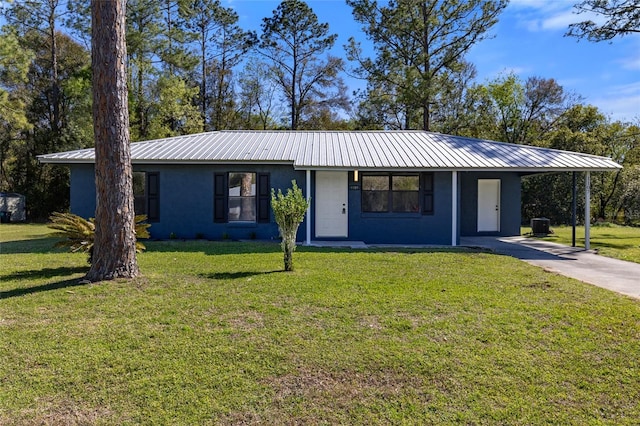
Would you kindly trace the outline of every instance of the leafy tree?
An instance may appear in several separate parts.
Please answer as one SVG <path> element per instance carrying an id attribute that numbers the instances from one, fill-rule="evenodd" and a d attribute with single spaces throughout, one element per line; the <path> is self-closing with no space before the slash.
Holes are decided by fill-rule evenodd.
<path id="1" fill-rule="evenodd" d="M 488 37 L 487 31 L 497 22 L 497 17 L 507 5 L 507 0 L 488 1 L 484 0 L 459 1 L 455 0 L 391 0 L 383 6 L 376 0 L 346 0 L 352 8 L 355 20 L 363 25 L 363 31 L 372 42 L 377 55 L 374 59 L 363 56 L 362 49 L 352 36 L 347 50 L 349 58 L 358 62 L 357 74 L 368 80 L 368 92 L 374 104 L 387 105 L 405 129 L 413 128 L 417 118 L 416 112 L 421 112 L 420 129 L 431 130 L 431 107 L 436 101 L 440 81 L 447 71 L 456 68 L 468 50 L 475 44 Z"/>
<path id="2" fill-rule="evenodd" d="M 636 192 L 640 183 L 638 170 L 640 170 L 640 126 L 627 123 L 615 122 L 607 125 L 607 131 L 602 138 L 602 142 L 605 149 L 605 155 L 609 156 L 624 167 L 615 173 L 601 174 L 597 177 L 596 184 L 603 189 L 599 195 L 597 208 L 602 217 L 605 217 L 628 224 L 640 224 L 640 192 Z"/>
<path id="3" fill-rule="evenodd" d="M 185 81 L 179 77 L 163 76 L 157 82 L 157 106 L 152 111 L 148 134 L 149 138 L 153 139 L 195 133 L 199 132 L 202 128 L 202 120 L 197 107 L 191 102 L 198 93 L 198 87 L 191 88 L 187 86 Z"/>
<path id="4" fill-rule="evenodd" d="M 603 156 L 604 152 L 600 139 L 606 123 L 605 117 L 594 107 L 587 107 L 580 105 L 576 105 L 554 119 L 554 124 L 551 130 L 536 144 L 555 149 L 568 150 Z M 523 189 L 523 218 L 528 218 L 544 216 L 550 218 L 555 223 L 570 224 L 572 216 L 572 177 L 571 172 L 545 175 L 534 175 L 524 180 Z M 577 199 L 579 221 L 583 221 L 584 203 L 583 196 Z M 597 180 L 594 173 L 593 179 L 592 194 L 593 198 L 597 198 L 600 191 L 596 184 Z M 577 181 L 581 193 L 584 187 L 584 174 L 579 174 Z"/>
<path id="5" fill-rule="evenodd" d="M 27 82 L 28 67 L 32 60 L 34 55 L 32 51 L 21 48 L 16 34 L 9 26 L 5 26 L 0 33 L 0 190 L 6 191 L 10 189 L 7 169 L 9 156 L 13 154 L 12 145 L 21 138 L 21 133 L 31 128 L 26 115 L 26 100 L 18 89 Z"/>
<path id="6" fill-rule="evenodd" d="M 153 103 L 152 95 L 155 82 L 161 72 L 153 65 L 159 61 L 159 54 L 161 50 L 162 18 L 160 3 L 156 0 L 127 0 L 126 34 L 128 62 L 130 100 L 131 106 L 131 136 L 133 140 L 145 139 L 149 138 L 149 128 Z"/>
<path id="7" fill-rule="evenodd" d="M 203 119 L 204 130 L 215 129 L 221 129 L 229 126 L 229 121 L 227 117 L 233 108 L 232 101 L 234 95 L 233 90 L 232 71 L 240 62 L 244 54 L 257 42 L 255 33 L 242 30 L 237 24 L 239 17 L 233 9 L 222 7 L 219 0 L 188 0 L 182 3 L 182 13 L 185 17 L 185 25 L 192 33 L 197 45 L 197 55 L 199 59 L 199 72 L 194 75 L 199 81 L 200 90 L 198 101 Z"/>
<path id="8" fill-rule="evenodd" d="M 435 102 L 433 106 L 431 123 L 433 130 L 446 134 L 461 135 L 468 135 L 475 126 L 476 120 L 484 110 L 484 106 L 473 82 L 477 74 L 474 64 L 462 61 L 457 66 L 447 70 L 437 78 L 439 88 Z"/>
<path id="9" fill-rule="evenodd" d="M 190 0 L 182 4 L 181 14 L 185 17 L 185 25 L 191 32 L 198 49 L 200 74 L 196 76 L 200 83 L 200 89 L 198 98 L 203 125 L 203 130 L 207 130 L 206 126 L 207 118 L 209 91 L 207 85 L 207 80 L 208 71 L 207 64 L 210 59 L 210 41 L 213 33 L 218 27 L 218 17 L 221 6 L 219 0 Z"/>
<path id="10" fill-rule="evenodd" d="M 577 99 L 572 95 L 566 93 L 562 87 L 553 79 L 546 79 L 538 77 L 530 77 L 523 83 L 514 73 L 498 78 L 488 83 L 485 94 L 489 97 L 495 126 L 484 133 L 493 139 L 507 142 L 534 145 L 539 145 L 545 133 L 552 129 L 554 124 L 558 118 L 575 104 Z"/>
<path id="11" fill-rule="evenodd" d="M 332 92 L 332 88 L 339 88 L 342 80 L 339 75 L 344 66 L 342 59 L 328 55 L 325 61 L 319 58 L 334 45 L 337 35 L 329 33 L 328 23 L 319 23 L 316 15 L 303 0 L 284 0 L 273 13 L 273 17 L 263 18 L 260 52 L 271 61 L 271 72 L 282 91 L 290 107 L 290 129 L 295 130 L 300 125 L 302 117 L 308 112 L 311 105 L 318 102 L 328 102 L 336 106 L 346 106 L 347 102 L 342 91 Z"/>
<path id="12" fill-rule="evenodd" d="M 251 32 L 246 32 L 237 25 L 238 17 L 237 13 L 231 9 L 225 8 L 220 10 L 218 29 L 214 31 L 212 39 L 215 55 L 209 60 L 210 75 L 212 79 L 212 100 L 211 127 L 215 130 L 233 127 L 232 121 L 227 117 L 235 115 L 235 100 L 234 86 L 232 77 L 234 68 L 238 65 L 247 51 L 257 43 L 256 35 Z"/>
<path id="13" fill-rule="evenodd" d="M 285 271 L 293 271 L 293 253 L 296 247 L 296 238 L 298 227 L 303 220 L 309 205 L 307 199 L 305 199 L 300 188 L 297 185 L 295 180 L 292 180 L 292 188 L 288 189 L 285 196 L 280 189 L 277 193 L 272 188 L 271 199 L 271 206 L 274 213 L 275 219 L 279 227 L 280 233 L 282 240 L 281 246 L 284 254 L 284 265 Z"/>
<path id="14" fill-rule="evenodd" d="M 24 193 L 28 199 L 28 214 L 31 219 L 46 218 L 51 211 L 68 208 L 68 170 L 59 166 L 39 164 L 35 157 L 39 154 L 91 146 L 89 106 L 90 75 L 88 54 L 84 48 L 62 33 L 55 31 L 52 36 L 51 28 L 58 27 L 59 11 L 56 2 L 26 2 L 13 4 L 7 11 L 7 21 L 16 23 L 3 27 L 4 42 L 2 47 L 8 49 L 2 56 L 3 67 L 0 77 L 1 97 L 8 102 L 12 112 L 2 115 L 3 127 L 0 131 L 2 164 L 1 190 Z M 46 23 L 32 19 L 27 13 L 49 13 Z"/>
<path id="15" fill-rule="evenodd" d="M 92 6 L 92 58 L 93 80 L 93 111 L 95 143 L 96 204 L 94 257 L 86 279 L 93 281 L 100 281 L 108 279 L 136 277 L 139 273 L 136 257 L 136 248 L 133 185 L 133 177 L 130 153 L 126 57 L 125 14 L 123 1 L 93 1 Z"/>
<path id="16" fill-rule="evenodd" d="M 11 5 L 5 16 L 8 22 L 18 29 L 19 33 L 24 36 L 30 33 L 34 36 L 32 40 L 42 43 L 37 49 L 46 49 L 50 63 L 47 69 L 49 74 L 41 77 L 49 81 L 48 96 L 49 120 L 51 129 L 54 134 L 58 132 L 61 126 L 60 120 L 61 116 L 60 109 L 61 79 L 58 74 L 59 69 L 58 60 L 59 51 L 58 42 L 60 34 L 58 28 L 61 17 L 65 12 L 61 6 L 60 0 L 45 0 L 39 1 L 16 2 Z"/>
<path id="17" fill-rule="evenodd" d="M 183 5 L 187 0 L 162 0 L 160 6 L 162 17 L 161 31 L 159 35 L 158 45 L 159 49 L 159 56 L 166 74 L 171 77 L 181 75 L 189 72 L 197 65 L 198 61 L 197 56 L 192 54 L 188 47 L 188 43 L 192 41 L 192 36 L 187 29 L 183 14 L 182 15 Z"/>
<path id="18" fill-rule="evenodd" d="M 640 152 L 640 130 L 635 126 L 618 122 L 611 122 L 594 106 L 575 105 L 556 119 L 552 129 L 547 132 L 539 144 L 555 149 L 568 150 L 609 157 L 623 165 L 623 169 L 616 171 L 592 173 L 592 184 L 591 188 L 593 217 L 608 220 L 616 220 L 619 214 L 625 210 L 625 206 L 633 205 L 633 197 L 628 197 L 627 189 L 632 188 L 635 175 L 629 171 L 636 167 Z M 555 223 L 571 223 L 571 213 L 572 176 L 568 173 L 562 174 L 537 175 L 526 178 L 523 182 L 523 218 L 542 216 L 549 217 Z M 580 196 L 577 201 L 579 219 L 584 220 L 583 214 L 584 200 Z M 578 174 L 578 188 L 581 193 L 584 187 L 584 175 Z"/>
<path id="19" fill-rule="evenodd" d="M 614 218 L 615 217 L 623 216 L 623 222 L 628 225 L 632 225 L 636 226 L 640 225 L 640 165 L 627 166 L 623 171 L 623 174 L 620 195 Z"/>
<path id="20" fill-rule="evenodd" d="M 594 14 L 607 20 L 602 24 L 597 23 L 589 19 L 581 22 L 570 24 L 569 29 L 566 35 L 582 38 L 586 37 L 590 41 L 598 42 L 611 40 L 616 37 L 622 37 L 629 34 L 640 33 L 640 0 L 584 0 L 574 6 L 578 14 L 587 13 Z"/>
<path id="21" fill-rule="evenodd" d="M 251 58 L 245 65 L 239 76 L 239 97 L 241 120 L 241 127 L 248 129 L 257 129 L 266 130 L 276 127 L 276 121 L 275 117 L 279 111 L 278 105 L 275 96 L 277 88 L 271 76 L 268 66 L 255 58 Z"/>

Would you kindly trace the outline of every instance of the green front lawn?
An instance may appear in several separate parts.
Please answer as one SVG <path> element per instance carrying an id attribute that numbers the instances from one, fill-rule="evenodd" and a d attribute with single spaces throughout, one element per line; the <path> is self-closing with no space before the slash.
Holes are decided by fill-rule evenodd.
<path id="1" fill-rule="evenodd" d="M 611 224 L 592 226 L 590 229 L 590 235 L 591 249 L 597 249 L 599 254 L 614 258 L 640 263 L 640 227 L 635 227 L 619 226 Z M 561 244 L 572 245 L 572 226 L 553 226 L 551 235 L 541 239 Z M 581 247 L 584 247 L 585 239 L 584 237 L 585 233 L 584 226 L 576 227 L 576 244 Z M 531 228 L 527 227 L 523 229 L 523 233 L 531 232 Z"/>
<path id="2" fill-rule="evenodd" d="M 636 424 L 640 414 L 640 301 L 559 276 L 511 258 L 476 251 L 364 251 L 300 248 L 295 256 L 297 271 L 282 273 L 282 256 L 277 245 L 229 242 L 150 242 L 138 261 L 145 275 L 135 280 L 82 285 L 78 280 L 87 271 L 86 256 L 44 249 L 46 232 L 27 227 L 28 235 L 14 235 L 11 224 L 0 229 L 0 330 L 0 424 L 525 424 Z M 27 253 L 30 240 L 36 252 Z"/>

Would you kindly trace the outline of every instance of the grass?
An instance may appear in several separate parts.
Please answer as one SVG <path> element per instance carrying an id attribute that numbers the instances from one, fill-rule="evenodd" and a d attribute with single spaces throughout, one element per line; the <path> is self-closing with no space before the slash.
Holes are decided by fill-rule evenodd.
<path id="1" fill-rule="evenodd" d="M 612 224 L 593 226 L 590 229 L 590 240 L 592 249 L 597 249 L 599 254 L 610 257 L 633 262 L 640 263 L 640 227 L 634 227 L 620 226 Z M 552 226 L 553 234 L 541 239 L 561 244 L 572 245 L 572 230 L 571 226 Z M 576 228 L 576 244 L 584 248 L 584 226 L 580 226 Z M 531 228 L 523 227 L 523 233 L 530 232 Z"/>
<path id="2" fill-rule="evenodd" d="M 82 285 L 79 280 L 87 270 L 85 255 L 43 249 L 47 234 L 36 226 L 13 230 L 13 225 L 0 225 L 0 277 L 0 424 L 523 424 L 636 424 L 640 414 L 640 302 L 620 295 L 553 274 L 508 257 L 473 251 L 362 251 L 300 248 L 295 257 L 297 271 L 284 274 L 279 246 L 256 243 L 183 241 L 150 242 L 138 259 L 144 275 L 136 280 Z M 32 243 L 35 252 L 24 251 Z"/>

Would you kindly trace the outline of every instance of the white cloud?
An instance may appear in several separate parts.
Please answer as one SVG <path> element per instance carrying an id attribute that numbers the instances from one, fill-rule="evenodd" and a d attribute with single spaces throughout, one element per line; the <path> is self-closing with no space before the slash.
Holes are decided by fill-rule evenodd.
<path id="1" fill-rule="evenodd" d="M 623 121 L 631 121 L 640 118 L 640 82 L 635 82 L 627 84 L 612 86 L 608 92 L 599 97 L 587 100 L 596 106 L 606 114 L 610 114 L 612 119 Z"/>
<path id="2" fill-rule="evenodd" d="M 584 13 L 578 14 L 574 8 L 575 1 L 560 0 L 556 1 L 546 0 L 512 0 L 508 7 L 513 11 L 519 26 L 531 32 L 566 30 L 570 24 L 586 20 L 591 20 L 597 23 L 605 22 L 601 16 L 591 13 Z"/>
<path id="3" fill-rule="evenodd" d="M 628 40 L 629 44 L 627 52 L 631 53 L 627 56 L 623 57 L 617 61 L 623 69 L 630 70 L 640 70 L 640 37 L 634 41 Z"/>
<path id="4" fill-rule="evenodd" d="M 558 0 L 554 1 L 550 0 L 511 0 L 509 4 L 510 7 L 521 9 L 535 9 L 543 11 L 547 11 L 561 9 L 571 8 L 573 5 L 573 0 Z"/>
<path id="5" fill-rule="evenodd" d="M 633 56 L 635 57 L 631 57 L 623 59 L 619 61 L 622 67 L 622 68 L 630 70 L 640 70 L 640 56 Z"/>
<path id="6" fill-rule="evenodd" d="M 569 25 L 578 21 L 576 14 L 571 11 L 565 11 L 553 15 L 543 20 L 542 19 L 541 28 L 544 30 L 554 30 L 559 29 L 566 30 Z"/>

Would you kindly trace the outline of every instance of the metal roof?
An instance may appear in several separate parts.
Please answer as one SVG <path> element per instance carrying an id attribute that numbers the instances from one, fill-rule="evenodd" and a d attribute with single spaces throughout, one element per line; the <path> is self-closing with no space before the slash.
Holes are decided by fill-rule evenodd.
<path id="1" fill-rule="evenodd" d="M 357 169 L 412 170 L 429 169 L 452 170 L 504 170 L 529 172 L 550 171 L 599 171 L 617 169 L 622 167 L 609 158 L 586 154 L 420 131 L 218 131 L 131 143 L 132 163 L 178 164 L 262 163 L 269 164 L 290 164 L 297 169 Z M 69 164 L 94 162 L 94 148 L 38 156 L 39 162 Z"/>

